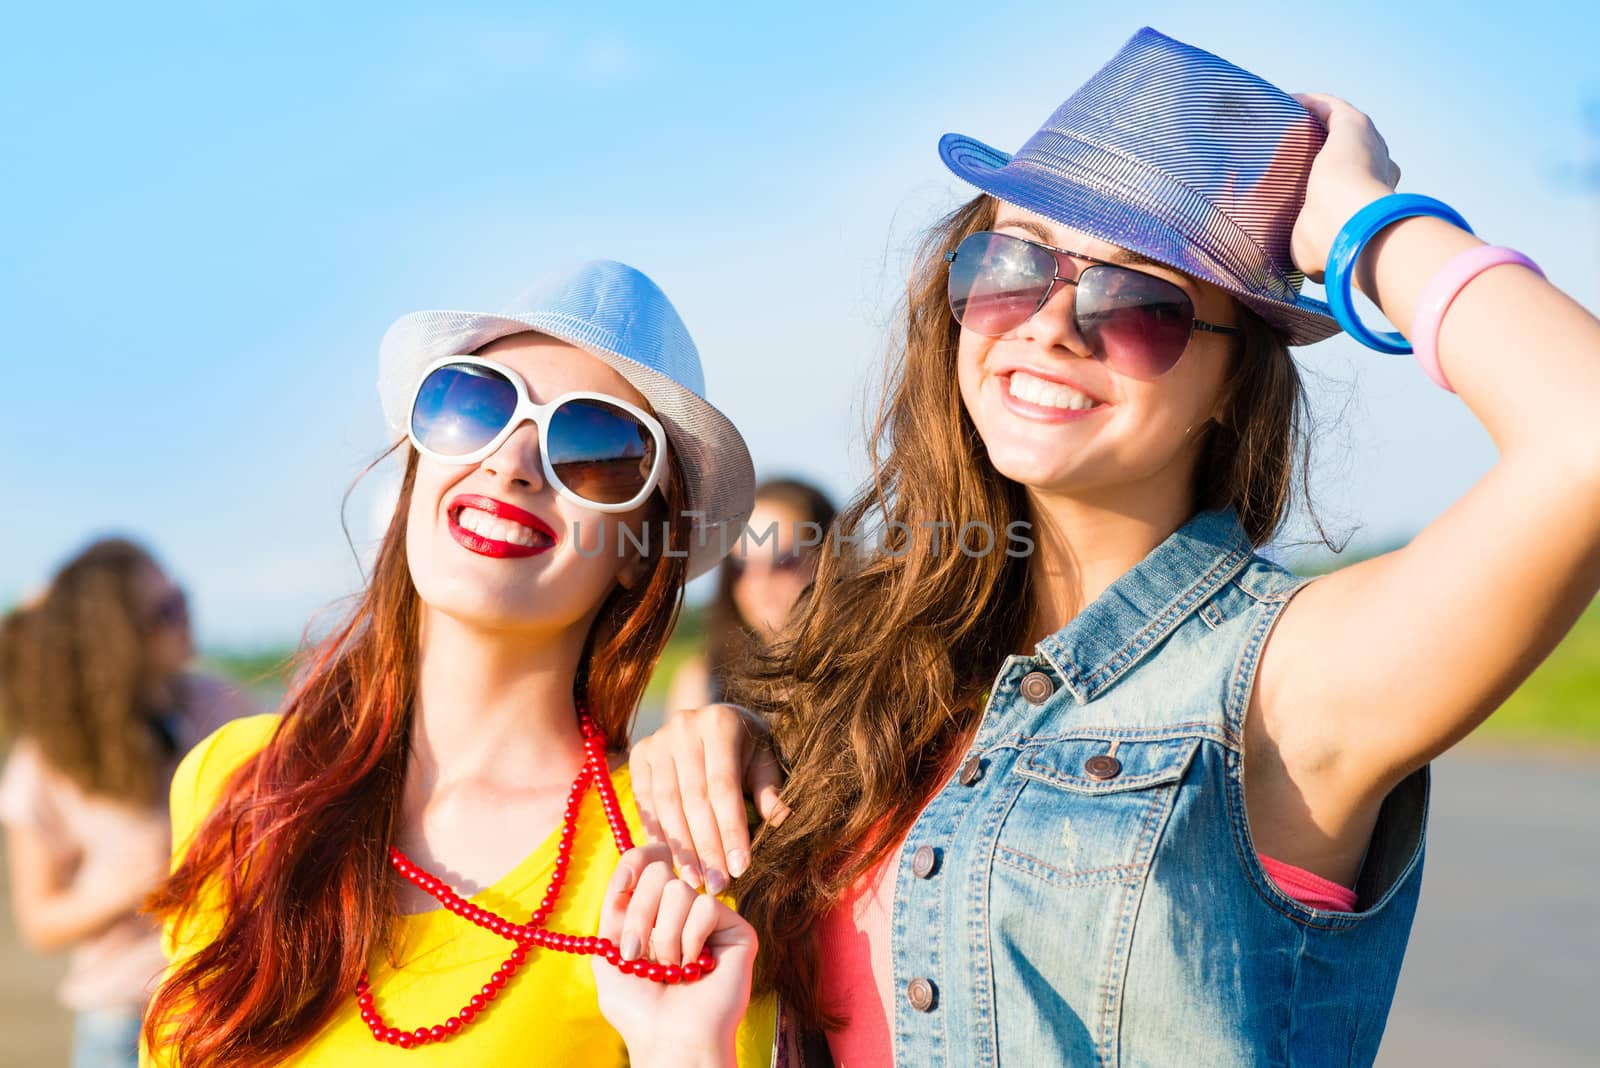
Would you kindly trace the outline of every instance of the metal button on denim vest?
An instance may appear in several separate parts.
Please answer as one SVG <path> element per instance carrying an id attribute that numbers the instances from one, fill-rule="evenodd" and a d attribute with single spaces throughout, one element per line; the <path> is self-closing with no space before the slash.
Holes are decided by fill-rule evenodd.
<path id="1" fill-rule="evenodd" d="M 1303 906 L 1276 889 L 1259 862 L 1245 819 L 1241 754 L 1244 717 L 1261 649 L 1283 606 L 1304 581 L 1254 554 L 1232 510 L 1198 514 L 1028 657 L 1012 656 L 1000 667 L 968 757 L 920 815 L 898 855 L 892 924 L 894 1058 L 900 1065 L 1091 1065 L 1188 1066 L 1368 1064 L 1374 1057 L 1391 1002 L 1420 887 L 1429 779 L 1426 767 L 1400 784 L 1384 803 L 1357 887 L 1359 912 L 1330 912 Z"/>

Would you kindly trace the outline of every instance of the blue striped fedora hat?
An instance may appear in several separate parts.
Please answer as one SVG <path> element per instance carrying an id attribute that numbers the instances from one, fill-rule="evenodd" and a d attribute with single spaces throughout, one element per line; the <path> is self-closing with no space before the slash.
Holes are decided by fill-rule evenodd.
<path id="1" fill-rule="evenodd" d="M 1300 293 L 1305 278 L 1290 258 L 1290 236 L 1304 197 L 1309 168 L 1326 135 L 1320 124 L 1296 99 L 1257 76 L 1214 55 L 1145 27 L 1057 109 L 1014 156 L 962 135 L 946 134 L 939 143 L 941 158 L 957 176 L 998 199 L 1137 252 L 1226 289 L 1269 322 L 1290 345 L 1310 344 L 1341 331 L 1325 303 Z"/>

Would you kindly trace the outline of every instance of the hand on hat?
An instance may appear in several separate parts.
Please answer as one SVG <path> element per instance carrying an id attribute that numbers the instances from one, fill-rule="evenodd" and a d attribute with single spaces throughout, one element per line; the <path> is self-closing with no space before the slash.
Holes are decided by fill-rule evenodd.
<path id="1" fill-rule="evenodd" d="M 1308 180 L 1306 197 L 1291 236 L 1291 254 L 1296 264 L 1311 281 L 1321 283 L 1330 248 L 1341 227 L 1363 206 L 1394 191 L 1400 177 L 1400 169 L 1389 157 L 1388 146 L 1367 115 L 1340 98 L 1324 94 L 1301 93 L 1293 96 L 1322 122 L 1327 131 L 1327 139 L 1313 161 Z"/>

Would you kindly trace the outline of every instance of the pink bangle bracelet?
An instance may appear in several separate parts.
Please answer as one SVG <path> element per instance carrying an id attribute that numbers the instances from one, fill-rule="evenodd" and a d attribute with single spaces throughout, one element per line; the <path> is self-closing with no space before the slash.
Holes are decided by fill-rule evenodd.
<path id="1" fill-rule="evenodd" d="M 1533 261 L 1518 251 L 1502 246 L 1480 246 L 1460 253 L 1447 262 L 1431 279 L 1418 299 L 1412 323 L 1412 343 L 1417 361 L 1429 378 L 1444 389 L 1454 392 L 1440 365 L 1437 344 L 1439 331 L 1445 314 L 1450 305 L 1471 280 L 1484 271 L 1499 265 L 1515 264 L 1527 267 L 1542 277 L 1543 273 Z"/>

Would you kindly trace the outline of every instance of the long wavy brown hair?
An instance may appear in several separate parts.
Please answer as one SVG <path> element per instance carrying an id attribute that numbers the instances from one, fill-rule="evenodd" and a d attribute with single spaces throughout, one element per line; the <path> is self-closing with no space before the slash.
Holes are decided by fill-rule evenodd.
<path id="1" fill-rule="evenodd" d="M 1023 486 L 996 473 L 960 396 L 956 367 L 959 329 L 947 305 L 944 253 L 995 220 L 995 201 L 979 195 L 931 228 L 914 262 L 904 306 L 903 347 L 891 354 L 870 442 L 874 479 L 844 508 L 823 550 L 818 577 L 785 636 L 738 681 L 738 690 L 770 718 L 791 785 L 790 816 L 777 827 L 767 825 L 756 839 L 751 868 L 740 882 L 740 908 L 761 936 L 756 989 L 776 989 L 810 1026 L 837 1027 L 840 1007 L 820 1002 L 815 938 L 816 918 L 837 904 L 850 886 L 901 840 L 937 784 L 941 767 L 978 725 L 980 696 L 998 663 L 1025 643 L 1036 605 L 1025 555 L 930 552 L 931 523 L 956 517 L 1000 532 L 1031 517 Z M 1227 380 L 1223 417 L 1206 428 L 1195 475 L 1194 504 L 1199 510 L 1234 504 L 1253 543 L 1262 544 L 1281 526 L 1304 468 L 1306 395 L 1285 343 L 1258 317 L 1240 304 L 1241 337 Z M 887 551 L 863 553 L 876 531 Z"/>
<path id="2" fill-rule="evenodd" d="M 109 539 L 94 543 L 71 560 L 53 577 L 41 601 L 11 610 L 0 622 L 0 719 L 8 736 L 32 738 L 47 764 L 85 792 L 145 806 L 160 801 L 161 768 L 169 756 L 153 723 L 154 715 L 172 710 L 155 697 L 164 691 L 179 700 L 182 691 L 151 662 L 148 626 L 139 592 L 143 576 L 159 567 L 144 549 L 127 540 Z"/>
<path id="3" fill-rule="evenodd" d="M 416 452 L 409 451 L 401 492 L 364 592 L 338 630 L 307 653 L 271 740 L 233 773 L 177 868 L 149 902 L 153 913 L 182 930 L 206 899 L 222 905 L 220 932 L 170 972 L 145 1015 L 145 1041 L 181 1068 L 241 1068 L 275 1062 L 314 1037 L 352 993 L 372 953 L 393 951 L 396 910 L 387 852 L 395 834 L 406 767 L 418 667 L 421 601 L 412 583 L 405 555 L 406 522 L 417 466 Z M 682 602 L 688 540 L 682 472 L 672 457 L 668 472 L 648 520 L 652 532 L 667 524 L 669 553 L 652 539 L 653 567 L 646 581 L 610 592 L 587 636 L 575 689 L 615 748 L 624 747 L 641 697 Z"/>

